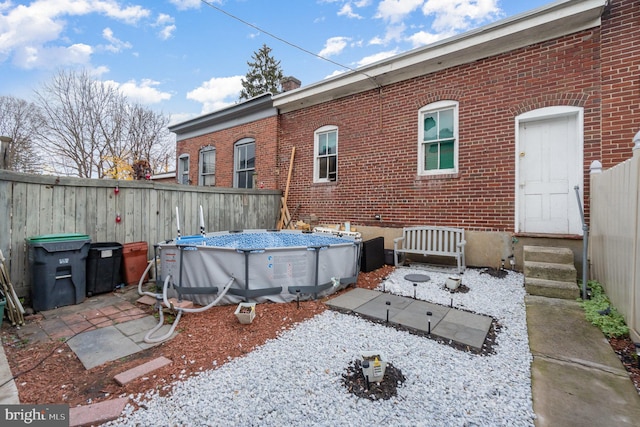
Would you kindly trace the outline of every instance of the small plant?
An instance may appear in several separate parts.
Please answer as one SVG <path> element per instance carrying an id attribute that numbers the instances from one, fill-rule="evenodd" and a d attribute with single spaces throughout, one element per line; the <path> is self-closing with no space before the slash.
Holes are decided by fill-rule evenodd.
<path id="1" fill-rule="evenodd" d="M 609 338 L 618 338 L 628 336 L 629 330 L 622 315 L 612 306 L 608 297 L 607 297 L 601 284 L 596 281 L 589 281 L 588 284 L 591 289 L 591 299 L 587 300 L 581 300 L 581 305 L 585 311 L 585 316 L 588 321 L 599 328 Z"/>

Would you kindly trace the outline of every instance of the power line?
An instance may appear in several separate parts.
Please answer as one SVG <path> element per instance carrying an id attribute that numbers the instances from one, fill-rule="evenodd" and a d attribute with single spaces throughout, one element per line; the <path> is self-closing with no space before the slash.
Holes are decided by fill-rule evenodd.
<path id="1" fill-rule="evenodd" d="M 373 81 L 379 89 L 380 86 L 375 79 L 375 78 L 365 73 L 322 56 L 310 51 L 296 44 L 282 38 L 274 34 L 246 21 L 239 17 L 230 13 L 206 0 L 201 0 L 202 3 L 219 12 L 224 14 L 233 19 L 238 21 L 275 39 L 296 49 L 320 59 L 323 60 L 350 71 L 362 74 Z"/>

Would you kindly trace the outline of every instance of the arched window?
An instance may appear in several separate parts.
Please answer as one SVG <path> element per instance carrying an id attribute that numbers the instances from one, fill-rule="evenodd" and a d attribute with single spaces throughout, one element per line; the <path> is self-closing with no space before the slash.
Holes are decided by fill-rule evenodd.
<path id="1" fill-rule="evenodd" d="M 314 182 L 332 182 L 337 181 L 338 138 L 338 126 L 324 126 L 314 131 Z"/>
<path id="2" fill-rule="evenodd" d="M 215 186 L 216 154 L 215 147 L 211 146 L 207 146 L 202 148 L 201 147 L 199 158 L 199 185 L 204 186 Z"/>
<path id="3" fill-rule="evenodd" d="M 181 154 L 178 159 L 178 172 L 177 179 L 179 184 L 183 184 L 187 185 L 190 184 L 189 173 L 189 166 L 190 156 L 187 154 Z"/>
<path id="4" fill-rule="evenodd" d="M 450 173 L 456 173 L 458 169 L 458 101 L 438 101 L 419 109 L 419 131 L 418 150 L 419 154 L 418 165 L 418 174 L 423 175 L 430 175 Z"/>
<path id="5" fill-rule="evenodd" d="M 253 188 L 255 168 L 255 140 L 251 138 L 244 138 L 235 143 L 234 178 L 234 187 L 239 188 Z"/>

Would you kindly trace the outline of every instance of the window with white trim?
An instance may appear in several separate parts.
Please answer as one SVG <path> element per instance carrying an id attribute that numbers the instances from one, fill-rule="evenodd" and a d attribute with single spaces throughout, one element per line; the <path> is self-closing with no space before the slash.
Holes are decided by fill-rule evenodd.
<path id="1" fill-rule="evenodd" d="M 204 186 L 215 186 L 215 169 L 216 153 L 215 148 L 211 146 L 201 148 L 199 156 L 199 185 Z"/>
<path id="2" fill-rule="evenodd" d="M 179 156 L 178 163 L 178 174 L 177 178 L 179 184 L 183 184 L 187 185 L 190 183 L 189 176 L 189 154 L 184 154 Z"/>
<path id="3" fill-rule="evenodd" d="M 458 158 L 458 101 L 440 101 L 427 105 L 419 110 L 419 149 L 418 170 L 420 175 L 431 175 L 451 173 L 457 172 L 458 168 L 457 162 Z"/>
<path id="4" fill-rule="evenodd" d="M 337 180 L 338 136 L 338 128 L 335 126 L 324 126 L 314 131 L 314 182 L 333 182 Z"/>
<path id="5" fill-rule="evenodd" d="M 235 143 L 234 179 L 234 187 L 239 188 L 253 188 L 255 169 L 255 140 L 251 138 L 245 138 Z"/>

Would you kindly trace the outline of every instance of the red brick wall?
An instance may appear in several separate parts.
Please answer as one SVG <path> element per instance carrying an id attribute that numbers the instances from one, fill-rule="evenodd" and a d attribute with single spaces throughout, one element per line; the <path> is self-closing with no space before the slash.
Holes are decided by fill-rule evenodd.
<path id="1" fill-rule="evenodd" d="M 594 29 L 476 62 L 286 114 L 281 117 L 280 159 L 296 145 L 296 159 L 289 197 L 289 207 L 301 203 L 300 214 L 316 214 L 322 223 L 336 223 L 347 220 L 356 225 L 402 226 L 420 224 L 459 226 L 469 230 L 498 231 L 513 231 L 515 218 L 515 117 L 522 113 L 546 106 L 579 106 L 584 108 L 585 132 L 585 170 L 592 160 L 600 159 L 600 29 Z M 418 109 L 437 100 L 454 100 L 459 102 L 459 174 L 447 177 L 418 177 L 417 172 Z M 313 184 L 313 131 L 323 125 L 338 125 L 338 182 L 330 184 Z M 376 213 L 382 215 L 382 222 L 373 220 Z M 280 175 L 280 184 L 283 189 L 285 175 Z"/>
<path id="2" fill-rule="evenodd" d="M 277 156 L 277 138 L 278 118 L 274 116 L 268 118 L 230 128 L 177 142 L 177 158 L 184 154 L 190 154 L 190 171 L 189 176 L 192 185 L 198 185 L 199 163 L 199 152 L 202 147 L 213 146 L 216 150 L 216 187 L 233 187 L 234 144 L 244 138 L 254 138 L 256 145 L 256 156 L 257 188 L 278 189 L 276 162 Z"/>
<path id="3" fill-rule="evenodd" d="M 640 2 L 628 0 L 613 1 L 603 18 L 602 33 L 602 61 L 601 65 L 602 73 L 602 146 L 600 158 L 605 169 L 631 157 L 632 140 L 634 136 L 640 129 L 640 69 Z"/>

